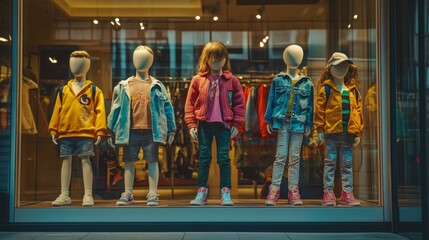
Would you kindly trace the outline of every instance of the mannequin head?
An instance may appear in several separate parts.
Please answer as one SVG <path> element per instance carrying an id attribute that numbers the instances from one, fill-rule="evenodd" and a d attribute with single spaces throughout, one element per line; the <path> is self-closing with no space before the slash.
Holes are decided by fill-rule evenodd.
<path id="1" fill-rule="evenodd" d="M 149 68 L 152 66 L 154 58 L 154 54 L 153 50 L 149 47 L 145 46 L 139 46 L 134 50 L 133 57 L 133 62 L 135 69 L 139 72 L 148 72 Z"/>
<path id="2" fill-rule="evenodd" d="M 213 41 L 207 43 L 203 49 L 199 60 L 198 71 L 199 72 L 216 71 L 231 70 L 230 63 L 228 52 L 226 46 L 222 43 L 218 41 Z"/>
<path id="3" fill-rule="evenodd" d="M 284 51 L 283 55 L 283 59 L 288 69 L 297 69 L 301 63 L 303 59 L 304 54 L 303 50 L 300 46 L 296 45 L 289 45 Z"/>
<path id="4" fill-rule="evenodd" d="M 74 76 L 78 79 L 85 76 L 89 70 L 90 66 L 90 58 L 89 54 L 85 51 L 75 51 L 71 53 L 69 65 L 70 65 L 70 70 Z"/>
<path id="5" fill-rule="evenodd" d="M 325 80 L 344 79 L 344 83 L 347 85 L 358 85 L 359 83 L 358 69 L 348 57 L 344 53 L 335 52 L 328 61 L 327 65 L 323 71 L 319 82 L 321 85 Z"/>

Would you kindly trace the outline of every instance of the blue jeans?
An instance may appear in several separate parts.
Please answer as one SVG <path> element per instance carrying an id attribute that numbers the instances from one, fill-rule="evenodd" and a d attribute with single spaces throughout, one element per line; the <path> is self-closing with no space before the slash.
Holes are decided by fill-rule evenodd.
<path id="1" fill-rule="evenodd" d="M 336 164 L 337 160 L 341 161 L 342 188 L 344 192 L 345 191 L 349 192 L 353 190 L 353 182 L 352 159 L 352 155 L 354 136 L 346 132 L 341 133 L 325 134 L 324 136 L 326 145 L 324 165 L 324 190 L 329 190 L 333 191 L 334 187 L 334 181 Z"/>
<path id="2" fill-rule="evenodd" d="M 131 129 L 130 134 L 129 145 L 124 146 L 123 161 L 128 162 L 137 161 L 139 152 L 142 147 L 143 150 L 143 160 L 150 162 L 158 162 L 158 143 L 153 141 L 153 137 L 152 130 Z"/>
<path id="3" fill-rule="evenodd" d="M 199 155 L 199 164 L 198 183 L 198 187 L 207 187 L 207 182 L 209 173 L 209 169 L 212 157 L 212 145 L 213 137 L 216 137 L 217 162 L 220 168 L 220 188 L 226 187 L 231 188 L 231 170 L 229 154 L 230 144 L 230 130 L 221 123 L 216 123 L 206 122 L 200 121 L 198 125 L 198 133 Z"/>
<path id="4" fill-rule="evenodd" d="M 83 157 L 91 157 L 95 155 L 94 152 L 93 147 L 94 143 L 92 138 L 80 137 L 70 137 L 66 138 L 63 138 L 59 140 L 60 153 L 60 157 L 74 156 Z"/>
<path id="5" fill-rule="evenodd" d="M 274 161 L 272 179 L 272 185 L 280 189 L 281 182 L 287 158 L 289 159 L 288 166 L 288 189 L 291 190 L 298 187 L 299 178 L 300 160 L 300 155 L 303 139 L 304 134 L 291 132 L 290 121 L 285 121 L 282 128 L 278 130 L 277 146 L 276 155 L 276 160 Z"/>

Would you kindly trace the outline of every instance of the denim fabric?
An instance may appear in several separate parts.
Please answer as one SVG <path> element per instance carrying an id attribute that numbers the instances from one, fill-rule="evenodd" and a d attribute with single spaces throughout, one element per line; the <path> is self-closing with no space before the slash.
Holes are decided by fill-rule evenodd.
<path id="1" fill-rule="evenodd" d="M 200 121 L 198 125 L 199 160 L 198 184 L 198 188 L 203 187 L 207 187 L 207 183 L 210 165 L 212 157 L 212 146 L 213 136 L 216 140 L 217 158 L 217 162 L 220 168 L 220 188 L 226 187 L 231 188 L 231 168 L 229 155 L 230 143 L 230 130 L 222 123 L 212 123 L 208 122 Z"/>
<path id="2" fill-rule="evenodd" d="M 174 111 L 166 90 L 163 84 L 158 80 L 152 77 L 151 76 L 152 81 L 150 93 L 150 107 L 152 115 L 152 121 L 153 141 L 165 144 L 168 136 L 175 134 L 175 126 Z M 133 77 L 120 82 L 114 89 L 111 111 L 107 120 L 107 125 L 115 134 L 115 143 L 121 145 L 125 145 L 129 144 L 131 119 L 130 118 L 130 93 L 128 81 Z"/>
<path id="3" fill-rule="evenodd" d="M 143 150 L 143 160 L 150 162 L 158 162 L 158 143 L 153 141 L 152 132 L 151 130 L 142 130 L 132 129 L 130 132 L 130 138 L 129 145 L 124 146 L 124 151 L 123 162 L 129 162 L 138 160 L 138 155 L 142 147 Z"/>
<path id="4" fill-rule="evenodd" d="M 278 132 L 277 145 L 276 160 L 274 161 L 272 179 L 272 185 L 280 189 L 281 182 L 287 158 L 289 159 L 288 166 L 288 189 L 291 190 L 298 187 L 299 178 L 300 162 L 300 155 L 303 139 L 303 133 L 295 133 L 290 131 L 290 121 L 285 121 L 283 126 Z"/>
<path id="5" fill-rule="evenodd" d="M 84 157 L 88 156 L 91 157 L 95 155 L 94 153 L 93 146 L 93 140 L 92 138 L 80 137 L 68 137 L 70 138 L 65 138 L 59 139 L 60 151 L 60 157 L 73 156 Z"/>
<path id="6" fill-rule="evenodd" d="M 345 132 L 346 133 L 341 133 L 325 134 L 324 136 L 326 145 L 324 165 L 324 190 L 329 190 L 333 191 L 334 187 L 334 182 L 336 163 L 337 160 L 341 161 L 342 187 L 343 191 L 349 192 L 353 190 L 353 182 L 352 159 L 352 155 L 354 136 L 349 133 Z"/>
<path id="7" fill-rule="evenodd" d="M 291 91 L 294 91 L 291 120 L 291 124 L 290 126 L 291 132 L 304 133 L 306 127 L 312 127 L 313 123 L 314 93 L 313 83 L 309 77 L 301 76 L 293 89 L 292 88 L 292 79 L 282 71 L 281 73 L 274 78 L 270 88 L 270 90 L 266 112 L 264 117 L 264 121 L 269 124 L 275 129 L 278 129 L 282 127 L 285 120 L 287 108 L 288 107 Z"/>

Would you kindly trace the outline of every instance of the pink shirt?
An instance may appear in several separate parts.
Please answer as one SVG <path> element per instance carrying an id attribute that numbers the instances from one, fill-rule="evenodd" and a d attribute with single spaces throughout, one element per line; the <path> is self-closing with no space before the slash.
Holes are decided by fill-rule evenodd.
<path id="1" fill-rule="evenodd" d="M 207 122 L 223 122 L 222 120 L 222 116 L 220 107 L 219 88 L 219 82 L 220 76 L 218 75 L 209 75 L 208 78 L 210 80 L 210 84 L 208 96 L 207 117 Z"/>
<path id="2" fill-rule="evenodd" d="M 152 129 L 152 124 L 150 106 L 150 88 L 152 80 L 151 79 L 145 80 L 140 80 L 136 78 L 129 80 L 130 91 L 131 97 L 131 129 Z"/>

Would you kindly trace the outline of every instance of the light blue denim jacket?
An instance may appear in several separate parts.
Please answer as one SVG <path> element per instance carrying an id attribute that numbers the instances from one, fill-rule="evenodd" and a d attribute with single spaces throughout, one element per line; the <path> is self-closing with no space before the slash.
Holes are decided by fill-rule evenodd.
<path id="1" fill-rule="evenodd" d="M 292 113 L 290 119 L 291 132 L 300 133 L 304 133 L 305 128 L 311 128 L 313 124 L 314 94 L 314 89 L 312 81 L 309 77 L 301 75 L 293 90 L 294 94 L 292 109 Z M 263 120 L 274 129 L 278 129 L 282 127 L 286 118 L 286 113 L 288 106 L 292 89 L 292 80 L 285 72 L 281 72 L 274 77 L 271 85 L 269 95 L 266 112 Z"/>
<path id="2" fill-rule="evenodd" d="M 152 82 L 150 89 L 150 106 L 152 122 L 153 141 L 165 144 L 168 136 L 172 135 L 174 136 L 176 126 L 175 125 L 175 121 L 173 108 L 170 99 L 164 86 L 160 81 L 151 76 Z M 107 119 L 107 127 L 115 133 L 115 144 L 122 145 L 129 145 L 130 126 L 131 124 L 130 95 L 129 82 L 133 77 L 131 77 L 126 80 L 122 80 L 114 89 L 112 102 L 111 111 Z"/>

